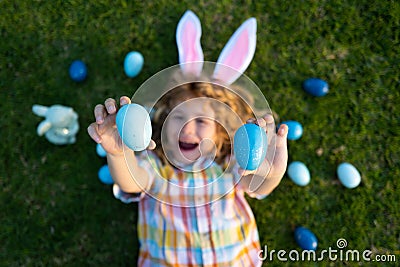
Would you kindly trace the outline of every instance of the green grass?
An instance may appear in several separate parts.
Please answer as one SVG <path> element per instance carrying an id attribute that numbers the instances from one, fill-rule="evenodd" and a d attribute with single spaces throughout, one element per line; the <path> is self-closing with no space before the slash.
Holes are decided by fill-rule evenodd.
<path id="1" fill-rule="evenodd" d="M 319 250 L 335 247 L 337 238 L 346 238 L 349 249 L 370 250 L 377 254 L 396 254 L 399 263 L 400 237 L 399 186 L 400 168 L 399 147 L 400 59 L 400 5 L 398 1 L 244 1 L 199 1 L 104 1 L 0 1 L 0 130 L 1 135 L 0 150 L 0 266 L 135 266 L 138 246 L 136 235 L 137 206 L 123 204 L 113 199 L 110 186 L 100 184 L 96 172 L 106 162 L 95 154 L 95 145 L 86 134 L 86 128 L 93 119 L 92 108 L 107 97 L 130 96 L 149 77 L 162 69 L 177 63 L 177 51 L 174 38 L 177 22 L 186 9 L 191 9 L 200 17 L 203 29 L 202 43 L 206 60 L 215 61 L 230 35 L 247 17 L 254 16 L 258 22 L 257 50 L 254 59 L 246 73 L 263 91 L 272 109 L 278 113 L 281 120 L 297 120 L 303 124 L 304 134 L 300 140 L 289 142 L 289 161 L 302 160 L 310 169 L 313 181 L 306 187 L 298 187 L 286 176 L 273 194 L 261 201 L 249 200 L 256 216 L 262 245 L 274 250 L 298 248 L 293 238 L 293 226 L 302 225 L 310 228 L 319 238 Z M 41 119 L 30 112 L 33 104 L 61 104 L 73 107 L 79 114 L 80 130 L 75 145 L 59 147 L 36 135 L 36 128 Z M 343 161 L 352 163 L 362 174 L 362 183 L 358 188 L 349 190 L 340 185 L 336 176 L 336 166 Z M 123 58 L 131 50 L 141 51 L 146 64 L 138 77 L 130 79 L 123 72 Z M 301 88 L 301 82 L 308 77 L 319 77 L 329 82 L 330 92 L 326 97 L 316 98 L 306 94 Z M 68 77 L 68 67 L 74 59 L 82 59 L 88 65 L 88 79 L 82 83 L 75 83 Z M 325 261 L 318 266 L 342 266 L 340 261 Z M 293 266 L 301 263 L 283 263 L 276 260 L 269 266 Z M 367 263 L 346 262 L 347 266 L 370 265 Z M 310 262 L 303 265 L 317 266 Z"/>

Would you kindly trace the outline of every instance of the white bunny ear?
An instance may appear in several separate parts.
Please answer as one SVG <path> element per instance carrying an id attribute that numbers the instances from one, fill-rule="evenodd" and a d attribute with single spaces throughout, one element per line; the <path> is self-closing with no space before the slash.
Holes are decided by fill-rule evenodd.
<path id="1" fill-rule="evenodd" d="M 37 116 L 45 117 L 48 110 L 48 107 L 40 105 L 38 105 L 36 104 L 32 106 L 32 110 L 34 114 L 39 115 Z"/>
<path id="2" fill-rule="evenodd" d="M 248 67 L 254 55 L 256 46 L 256 37 L 257 23 L 255 18 L 249 18 L 237 29 L 223 49 L 219 57 L 213 74 L 213 78 L 224 82 L 227 84 L 232 84 Z"/>
<path id="3" fill-rule="evenodd" d="M 37 129 L 37 133 L 40 137 L 41 136 L 47 132 L 52 126 L 51 122 L 47 120 L 42 121 L 38 126 Z"/>
<path id="4" fill-rule="evenodd" d="M 177 27 L 176 36 L 176 40 L 178 48 L 179 57 L 179 61 L 181 68 L 184 73 L 191 73 L 197 76 L 201 73 L 203 65 L 204 58 L 203 53 L 200 42 L 201 34 L 202 33 L 200 21 L 196 15 L 192 11 L 187 10 L 179 22 Z M 184 63 L 199 62 L 195 64 L 186 64 Z"/>

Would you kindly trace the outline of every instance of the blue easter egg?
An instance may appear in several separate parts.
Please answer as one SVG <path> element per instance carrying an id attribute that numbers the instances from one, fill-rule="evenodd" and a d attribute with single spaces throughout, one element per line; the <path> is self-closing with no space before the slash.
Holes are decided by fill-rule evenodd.
<path id="1" fill-rule="evenodd" d="M 116 123 L 119 134 L 124 144 L 134 151 L 141 151 L 147 148 L 150 143 L 152 134 L 152 130 L 151 121 L 148 113 L 144 107 L 140 105 L 136 104 L 128 104 L 121 107 L 117 113 L 116 119 Z"/>
<path id="2" fill-rule="evenodd" d="M 287 139 L 290 140 L 297 140 L 302 136 L 303 132 L 303 128 L 301 124 L 299 122 L 295 121 L 284 121 L 286 122 L 282 122 L 282 124 L 286 124 L 288 127 L 289 128 L 288 131 Z"/>
<path id="3" fill-rule="evenodd" d="M 306 186 L 310 181 L 310 173 L 308 169 L 304 163 L 298 161 L 294 161 L 289 164 L 288 169 L 287 168 L 288 175 L 294 183 L 300 186 Z"/>
<path id="4" fill-rule="evenodd" d="M 266 133 L 264 129 L 255 124 L 245 124 L 236 131 L 234 138 L 234 151 L 236 159 L 239 165 L 243 169 L 250 170 L 254 170 L 258 168 L 265 158 L 268 144 L 267 143 L 267 137 Z"/>
<path id="5" fill-rule="evenodd" d="M 302 85 L 304 90 L 310 94 L 314 96 L 320 97 L 323 96 L 327 94 L 329 90 L 329 87 L 327 82 L 321 79 L 317 78 L 310 78 L 306 80 L 305 80 Z"/>
<path id="6" fill-rule="evenodd" d="M 85 63 L 80 60 L 74 60 L 70 66 L 69 71 L 69 72 L 71 79 L 77 82 L 80 82 L 86 79 L 87 73 L 87 68 L 85 64 Z"/>
<path id="7" fill-rule="evenodd" d="M 98 174 L 98 176 L 101 182 L 103 182 L 105 184 L 113 184 L 114 182 L 112 178 L 111 173 L 110 173 L 108 165 L 104 165 L 99 169 Z"/>
<path id="8" fill-rule="evenodd" d="M 296 228 L 294 232 L 294 237 L 298 245 L 304 250 L 315 250 L 317 249 L 318 241 L 315 235 L 315 234 L 305 227 L 300 226 Z"/>
<path id="9" fill-rule="evenodd" d="M 98 155 L 98 156 L 102 157 L 106 157 L 107 152 L 105 151 L 101 144 L 97 144 L 96 147 L 96 152 Z"/>
<path id="10" fill-rule="evenodd" d="M 339 165 L 337 169 L 337 174 L 339 179 L 344 186 L 351 189 L 356 187 L 360 184 L 361 180 L 361 176 L 357 169 L 351 164 L 346 162 L 344 162 Z"/>
<path id="11" fill-rule="evenodd" d="M 132 51 L 127 54 L 124 61 L 124 70 L 127 76 L 131 78 L 132 78 L 138 75 L 140 72 L 142 68 L 144 63 L 144 59 L 141 53 L 140 53 L 136 51 Z"/>

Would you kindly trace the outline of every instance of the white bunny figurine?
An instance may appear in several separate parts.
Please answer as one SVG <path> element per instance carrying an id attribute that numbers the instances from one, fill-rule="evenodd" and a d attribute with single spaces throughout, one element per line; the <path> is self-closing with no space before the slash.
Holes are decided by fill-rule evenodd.
<path id="1" fill-rule="evenodd" d="M 46 137 L 51 143 L 58 145 L 70 144 L 75 143 L 76 139 L 75 135 L 76 135 L 79 129 L 78 119 L 78 115 L 72 108 L 60 105 L 53 105 L 50 107 L 39 105 L 33 105 L 32 109 L 33 113 L 37 115 L 45 118 L 45 120 L 40 123 L 37 128 L 37 134 L 41 137 L 44 133 Z"/>

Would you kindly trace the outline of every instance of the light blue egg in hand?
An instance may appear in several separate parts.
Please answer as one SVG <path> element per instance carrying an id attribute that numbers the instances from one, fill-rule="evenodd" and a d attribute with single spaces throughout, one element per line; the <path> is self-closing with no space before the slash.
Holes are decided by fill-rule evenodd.
<path id="1" fill-rule="evenodd" d="M 236 131 L 234 138 L 234 149 L 235 157 L 239 165 L 242 169 L 249 170 L 254 170 L 258 168 L 265 158 L 267 150 L 267 137 L 266 133 L 264 129 L 255 124 L 245 124 Z"/>
<path id="2" fill-rule="evenodd" d="M 289 164 L 287 171 L 288 175 L 294 183 L 300 186 L 306 186 L 310 181 L 310 173 L 306 165 L 303 163 L 299 161 L 294 161 Z"/>
<path id="3" fill-rule="evenodd" d="M 120 136 L 124 144 L 134 151 L 141 151 L 145 149 L 149 146 L 151 139 L 152 133 L 152 129 L 151 122 L 149 114 L 143 106 L 136 104 L 128 104 L 121 107 L 117 113 L 116 120 L 116 125 Z"/>
<path id="4" fill-rule="evenodd" d="M 101 182 L 105 184 L 113 184 L 114 182 L 111 175 L 108 165 L 104 165 L 99 169 L 98 174 L 98 176 Z"/>
<path id="5" fill-rule="evenodd" d="M 144 59 L 141 53 L 136 51 L 132 51 L 127 54 L 124 61 L 124 70 L 126 75 L 131 78 L 136 77 L 140 72 L 141 71 L 144 64 Z"/>
<path id="6" fill-rule="evenodd" d="M 345 187 L 351 189 L 356 187 L 360 184 L 361 180 L 361 176 L 357 169 L 351 164 L 346 162 L 344 162 L 339 165 L 337 169 L 337 174 L 340 181 Z"/>

